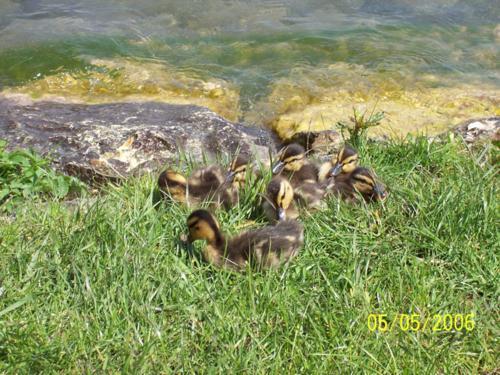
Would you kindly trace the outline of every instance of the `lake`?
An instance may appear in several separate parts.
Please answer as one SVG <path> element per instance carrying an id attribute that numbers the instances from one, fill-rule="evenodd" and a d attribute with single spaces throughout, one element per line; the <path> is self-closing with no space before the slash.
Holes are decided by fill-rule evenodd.
<path id="1" fill-rule="evenodd" d="M 268 0 L 140 1 L 0 0 L 0 87 L 5 95 L 28 95 L 33 98 L 95 103 L 136 100 L 149 100 L 205 105 L 228 119 L 273 127 L 284 139 L 301 130 L 330 128 L 340 121 L 348 121 L 354 107 L 363 112 L 384 111 L 386 115 L 382 131 L 394 135 L 419 132 L 434 133 L 472 117 L 500 115 L 500 0 L 425 0 L 416 2 L 408 0 Z"/>

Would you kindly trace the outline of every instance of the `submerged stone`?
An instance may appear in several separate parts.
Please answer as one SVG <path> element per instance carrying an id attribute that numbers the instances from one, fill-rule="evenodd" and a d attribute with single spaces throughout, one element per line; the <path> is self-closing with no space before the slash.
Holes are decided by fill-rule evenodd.
<path id="1" fill-rule="evenodd" d="M 182 158 L 184 153 L 191 159 L 200 160 L 205 156 L 212 158 L 220 154 L 231 157 L 238 151 L 254 155 L 256 159 L 268 160 L 269 150 L 275 151 L 274 137 L 271 131 L 255 127 L 250 127 L 230 122 L 206 108 L 189 105 L 175 105 L 155 102 L 102 104 L 96 105 L 50 102 L 31 102 L 24 97 L 23 100 L 0 97 L 0 139 L 7 140 L 9 149 L 30 147 L 42 154 L 51 156 L 57 169 L 87 180 L 118 179 L 133 175 L 159 170 L 167 164 L 174 167 Z"/>
<path id="2" fill-rule="evenodd" d="M 203 79 L 193 73 L 189 74 L 172 68 L 165 63 L 136 61 L 123 59 L 89 59 L 89 69 L 85 71 L 69 72 L 60 72 L 33 80 L 24 85 L 14 87 L 4 90 L 4 94 L 26 94 L 35 100 L 46 100 L 66 102 L 99 104 L 125 101 L 129 102 L 150 101 L 155 101 L 173 104 L 187 104 L 204 106 L 232 121 L 236 121 L 240 115 L 239 100 L 239 89 L 224 80 L 213 78 Z"/>
<path id="3" fill-rule="evenodd" d="M 245 117 L 248 122 L 265 124 L 273 129 L 283 139 L 291 139 L 295 133 L 335 129 L 337 122 L 348 123 L 353 114 L 353 108 L 357 108 L 358 112 L 374 113 L 381 110 L 386 114 L 381 126 L 370 129 L 369 134 L 376 137 L 384 136 L 401 137 L 409 133 L 418 134 L 435 135 L 461 123 L 470 118 L 500 115 L 500 92 L 496 86 L 479 83 L 464 83 L 446 82 L 445 78 L 428 75 L 416 77 L 408 72 L 401 72 L 399 77 L 376 72 L 354 64 L 337 63 L 326 67 L 295 69 L 289 76 L 279 80 L 274 84 L 269 96 L 256 105 L 256 109 Z"/>

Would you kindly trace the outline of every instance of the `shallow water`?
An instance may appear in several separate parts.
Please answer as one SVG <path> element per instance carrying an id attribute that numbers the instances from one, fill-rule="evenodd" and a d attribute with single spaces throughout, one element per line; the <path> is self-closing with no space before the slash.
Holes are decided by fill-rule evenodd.
<path id="1" fill-rule="evenodd" d="M 273 126 L 284 137 L 304 128 L 322 129 L 349 118 L 353 106 L 386 111 L 385 132 L 389 127 L 398 134 L 410 131 L 436 131 L 470 117 L 499 114 L 500 70 L 500 0 L 427 0 L 416 2 L 408 0 L 253 0 L 248 1 L 212 0 L 199 1 L 65 0 L 0 0 L 0 86 L 7 93 L 25 93 L 37 98 L 53 98 L 89 102 L 106 102 L 118 100 L 156 100 L 204 105 L 231 119 Z"/>

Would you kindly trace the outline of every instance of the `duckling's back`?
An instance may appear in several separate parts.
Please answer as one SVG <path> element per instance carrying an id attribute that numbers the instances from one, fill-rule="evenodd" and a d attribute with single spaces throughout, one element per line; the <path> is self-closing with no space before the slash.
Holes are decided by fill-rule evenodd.
<path id="1" fill-rule="evenodd" d="M 326 194 L 326 184 L 317 182 L 310 181 L 306 181 L 300 185 L 295 189 L 295 198 L 301 206 L 305 207 L 309 209 L 323 209 L 327 203 L 323 199 Z"/>
<path id="2" fill-rule="evenodd" d="M 239 264 L 250 262 L 262 268 L 275 268 L 295 257 L 303 244 L 304 238 L 303 234 L 304 232 L 303 226 L 300 222 L 293 220 L 284 220 L 273 226 L 269 226 L 252 231 L 247 232 L 231 239 L 228 245 L 228 258 Z"/>
<path id="3" fill-rule="evenodd" d="M 317 166 L 311 162 L 306 162 L 299 171 L 290 173 L 290 182 L 294 188 L 306 181 L 314 182 L 318 182 L 318 176 L 319 170 Z"/>
<path id="4" fill-rule="evenodd" d="M 326 190 L 327 188 L 326 195 L 334 195 L 348 201 L 355 200 L 355 191 L 350 180 L 350 173 L 345 175 L 341 175 L 334 178 L 330 178 L 327 182 L 328 182 Z"/>
<path id="5" fill-rule="evenodd" d="M 194 171 L 190 176 L 188 180 L 188 183 L 190 191 L 193 195 L 201 195 L 205 194 L 210 191 L 214 191 L 223 183 L 224 179 L 222 171 L 218 166 L 210 166 L 205 168 Z"/>

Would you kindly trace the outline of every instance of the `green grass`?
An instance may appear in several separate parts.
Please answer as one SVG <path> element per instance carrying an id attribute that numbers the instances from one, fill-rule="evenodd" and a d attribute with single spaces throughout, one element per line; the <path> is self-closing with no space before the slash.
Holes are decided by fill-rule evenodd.
<path id="1" fill-rule="evenodd" d="M 51 169 L 49 161 L 41 157 L 31 150 L 22 150 L 6 151 L 7 142 L 0 139 L 0 212 L 5 211 L 12 211 L 20 202 L 29 197 L 51 196 L 52 197 L 62 199 L 73 193 L 78 193 L 84 191 L 84 185 L 78 179 L 60 174 Z"/>
<path id="2" fill-rule="evenodd" d="M 108 187 L 96 199 L 72 209 L 60 202 L 43 203 L 29 198 L 18 208 L 15 219 L 0 216 L 0 373 L 38 372 L 83 373 L 119 372 L 204 373 L 216 372 L 271 373 L 475 373 L 498 368 L 499 257 L 497 167 L 479 158 L 481 151 L 467 151 L 459 140 L 433 144 L 419 138 L 408 143 L 370 144 L 362 146 L 362 164 L 373 167 L 391 192 L 385 204 L 351 206 L 332 199 L 328 210 L 305 217 L 306 245 L 290 265 L 274 271 L 237 274 L 213 269 L 199 260 L 198 252 L 188 252 L 177 239 L 185 230 L 186 208 L 169 205 L 153 206 L 154 176 L 131 181 L 120 187 Z M 389 321 L 398 313 L 416 313 L 426 317 L 435 314 L 475 314 L 473 331 L 404 332 L 397 327 L 390 332 L 371 332 L 366 325 L 371 313 L 386 313 Z M 249 200 L 228 213 L 216 212 L 225 230 L 234 234 L 254 211 Z M 495 160 L 495 149 L 485 154 L 487 160 Z"/>

